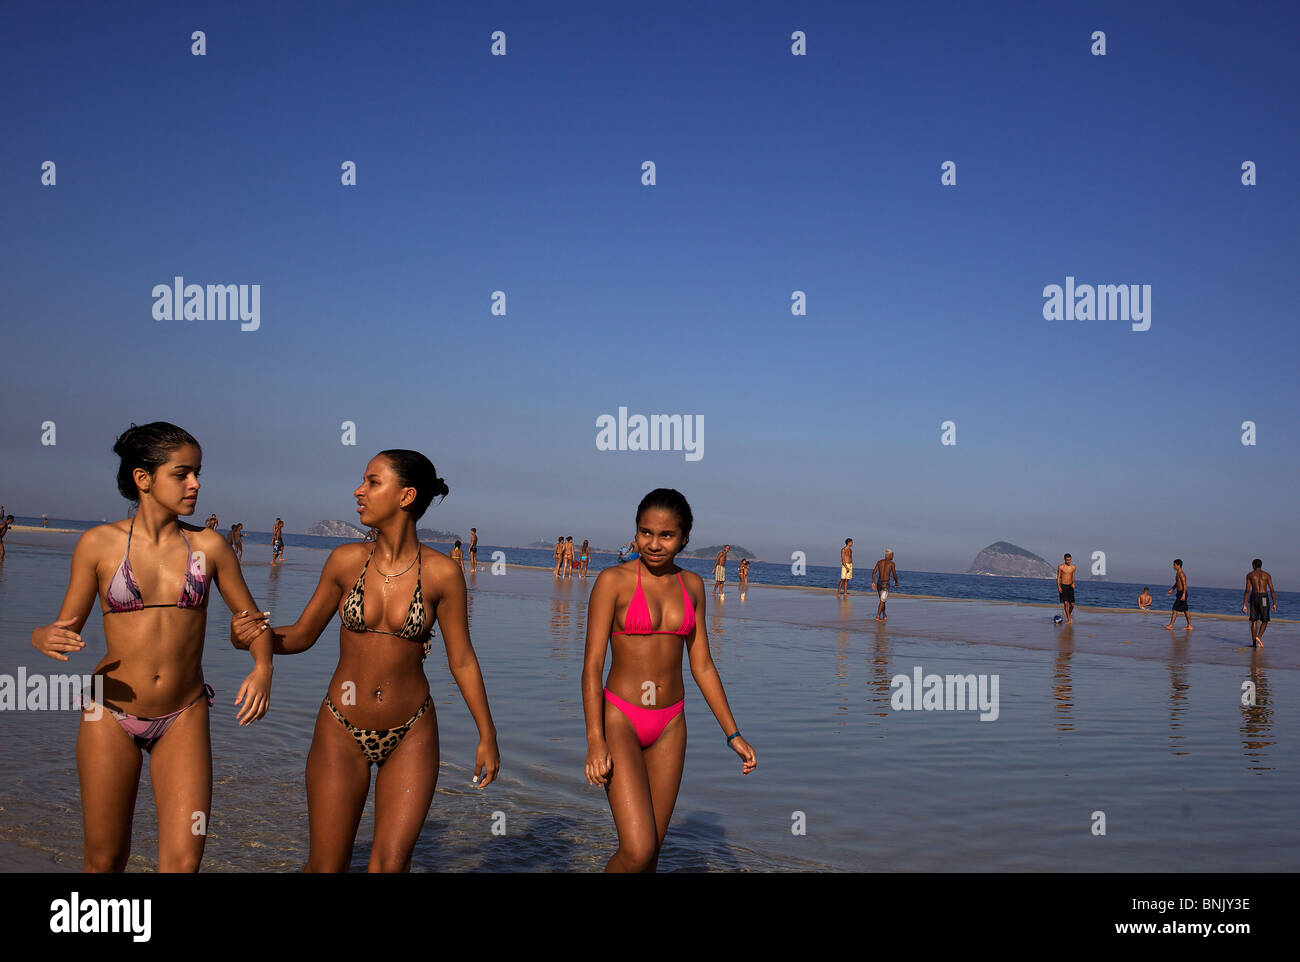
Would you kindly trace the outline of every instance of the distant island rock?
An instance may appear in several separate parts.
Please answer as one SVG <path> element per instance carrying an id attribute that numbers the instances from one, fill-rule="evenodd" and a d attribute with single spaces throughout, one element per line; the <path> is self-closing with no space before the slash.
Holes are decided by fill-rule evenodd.
<path id="1" fill-rule="evenodd" d="M 417 537 L 422 540 L 443 543 L 453 543 L 459 540 L 463 540 L 460 534 L 436 529 L 417 529 Z"/>
<path id="2" fill-rule="evenodd" d="M 1055 578 L 1055 568 L 1044 559 L 1020 547 L 1005 541 L 1000 541 L 986 547 L 976 556 L 967 573 L 972 574 L 1011 577 L 1040 578 Z"/>
<path id="3" fill-rule="evenodd" d="M 689 558 L 705 559 L 714 560 L 727 545 L 720 544 L 694 550 L 681 552 L 678 557 Z M 728 563 L 746 558 L 755 561 L 759 560 L 755 554 L 740 546 L 733 544 L 727 558 Z"/>
<path id="4" fill-rule="evenodd" d="M 339 520 L 322 520 L 307 528 L 305 533 L 309 535 L 342 538 L 365 538 L 366 532 L 352 524 Z"/>

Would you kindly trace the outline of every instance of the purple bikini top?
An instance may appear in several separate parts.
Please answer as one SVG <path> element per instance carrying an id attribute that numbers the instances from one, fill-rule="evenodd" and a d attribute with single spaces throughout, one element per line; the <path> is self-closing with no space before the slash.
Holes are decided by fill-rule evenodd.
<path id="1" fill-rule="evenodd" d="M 205 606 L 210 584 L 200 567 L 197 556 L 189 550 L 189 542 L 182 529 L 182 536 L 185 540 L 189 562 L 184 583 L 179 601 L 175 605 L 161 604 L 145 605 L 130 565 L 129 552 L 134 523 L 132 518 L 123 559 L 106 592 L 108 607 L 103 613 L 125 612 L 157 607 L 200 608 Z"/>

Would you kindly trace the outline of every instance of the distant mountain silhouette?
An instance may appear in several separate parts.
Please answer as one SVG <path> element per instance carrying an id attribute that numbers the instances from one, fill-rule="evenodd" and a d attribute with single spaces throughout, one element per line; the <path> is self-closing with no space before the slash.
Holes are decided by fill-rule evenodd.
<path id="1" fill-rule="evenodd" d="M 968 570 L 968 574 L 1014 577 L 1043 578 L 1055 578 L 1055 567 L 1039 556 L 1010 542 L 1000 541 L 988 546 L 979 552 Z"/>
<path id="2" fill-rule="evenodd" d="M 343 538 L 364 538 L 367 532 L 347 522 L 339 520 L 321 520 L 309 527 L 305 533 L 309 535 Z"/>

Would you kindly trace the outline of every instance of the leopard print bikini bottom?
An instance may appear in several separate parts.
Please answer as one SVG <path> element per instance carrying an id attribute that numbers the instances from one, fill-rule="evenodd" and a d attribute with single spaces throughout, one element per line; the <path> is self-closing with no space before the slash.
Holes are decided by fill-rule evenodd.
<path id="1" fill-rule="evenodd" d="M 360 729 L 350 723 L 337 709 L 330 698 L 326 698 L 325 704 L 336 720 L 340 722 L 354 738 L 369 762 L 381 766 L 400 743 L 413 725 L 432 705 L 431 696 L 426 696 L 425 701 L 416 713 L 404 724 L 391 729 L 371 730 Z"/>

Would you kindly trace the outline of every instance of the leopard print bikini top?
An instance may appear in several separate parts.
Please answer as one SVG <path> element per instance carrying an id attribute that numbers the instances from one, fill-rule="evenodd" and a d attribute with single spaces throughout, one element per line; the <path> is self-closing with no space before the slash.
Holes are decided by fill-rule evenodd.
<path id="1" fill-rule="evenodd" d="M 367 627 L 363 616 L 365 581 L 366 572 L 374 553 L 373 548 L 356 583 L 344 600 L 341 615 L 341 621 L 344 628 L 357 633 L 369 632 L 390 634 L 403 639 L 417 641 L 424 637 L 422 660 L 428 656 L 432 649 L 432 628 L 426 633 L 426 618 L 423 600 L 420 573 L 422 565 L 422 550 L 417 552 L 417 577 L 415 589 L 405 621 L 397 632 L 393 632 Z"/>

